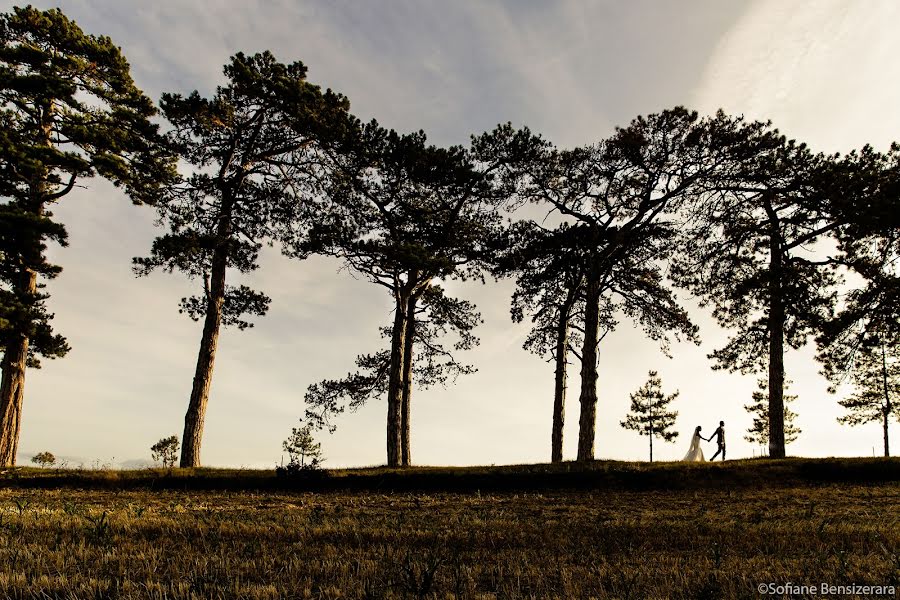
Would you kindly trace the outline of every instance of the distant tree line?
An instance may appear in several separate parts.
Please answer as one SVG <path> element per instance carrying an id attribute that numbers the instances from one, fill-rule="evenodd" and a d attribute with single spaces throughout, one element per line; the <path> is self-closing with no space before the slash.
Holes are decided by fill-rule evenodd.
<path id="1" fill-rule="evenodd" d="M 786 426 L 784 352 L 815 339 L 825 375 L 835 384 L 852 377 L 859 393 L 845 402 L 850 424 L 881 418 L 888 454 L 888 417 L 897 418 L 900 224 L 900 146 L 881 154 L 869 146 L 841 155 L 820 155 L 780 134 L 771 124 L 719 113 L 706 117 L 680 107 L 637 118 L 594 144 L 564 150 L 534 132 L 507 124 L 471 138 L 469 146 L 437 147 L 422 132 L 402 134 L 353 117 L 347 97 L 308 82 L 306 65 L 280 63 L 271 53 L 235 54 L 224 68 L 225 82 L 212 95 L 164 93 L 157 109 L 132 81 L 125 58 L 109 38 L 86 34 L 60 11 L 25 7 L 0 15 L 0 348 L 0 463 L 14 465 L 20 430 L 26 368 L 67 354 L 67 340 L 53 331 L 43 282 L 62 270 L 45 259 L 48 242 L 65 245 L 66 231 L 49 210 L 85 179 L 99 175 L 120 186 L 134 203 L 152 206 L 165 229 L 144 257 L 133 259 L 136 274 L 179 271 L 198 284 L 198 295 L 181 299 L 179 311 L 204 324 L 181 443 L 180 467 L 197 467 L 219 336 L 222 326 L 252 327 L 252 318 L 265 316 L 271 300 L 264 293 L 232 282 L 234 274 L 255 271 L 263 243 L 299 261 L 315 254 L 336 257 L 351 271 L 387 291 L 394 305 L 392 322 L 380 330 L 387 342 L 381 351 L 356 357 L 357 372 L 312 384 L 306 394 L 306 421 L 313 428 L 332 427 L 337 414 L 385 396 L 387 465 L 410 465 L 411 393 L 475 371 L 456 356 L 479 343 L 473 332 L 481 318 L 472 302 L 449 296 L 442 282 L 510 277 L 517 283 L 510 307 L 513 320 L 533 323 L 524 348 L 554 363 L 551 460 L 562 461 L 568 366 L 573 356 L 580 370 L 578 460 L 594 459 L 599 400 L 598 347 L 625 318 L 668 353 L 672 341 L 701 341 L 676 291 L 689 291 L 733 335 L 726 346 L 710 353 L 714 368 L 765 376 L 757 399 L 758 433 L 778 459 L 793 431 Z M 636 414 L 654 414 L 663 398 L 652 373 L 648 387 L 633 398 Z M 634 417 L 629 426 L 653 436 L 668 436 L 665 419 Z M 550 224 L 520 217 L 526 204 L 553 216 Z"/>

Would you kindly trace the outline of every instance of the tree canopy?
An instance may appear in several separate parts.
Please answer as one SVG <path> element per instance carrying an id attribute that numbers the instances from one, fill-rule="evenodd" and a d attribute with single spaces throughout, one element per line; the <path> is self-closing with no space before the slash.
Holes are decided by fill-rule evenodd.
<path id="1" fill-rule="evenodd" d="M 74 191 L 79 182 L 98 175 L 121 187 L 135 203 L 153 201 L 172 176 L 172 163 L 151 119 L 157 110 L 132 80 L 128 62 L 109 37 L 86 34 L 58 9 L 44 11 L 28 6 L 0 15 L 0 198 L 0 347 L 4 352 L 0 390 L 0 463 L 11 466 L 15 461 L 20 429 L 26 367 L 39 367 L 39 357 L 55 358 L 64 356 L 70 348 L 64 337 L 53 332 L 43 280 L 55 277 L 62 268 L 46 261 L 47 242 L 66 245 L 66 227 L 54 219 L 50 207 Z"/>

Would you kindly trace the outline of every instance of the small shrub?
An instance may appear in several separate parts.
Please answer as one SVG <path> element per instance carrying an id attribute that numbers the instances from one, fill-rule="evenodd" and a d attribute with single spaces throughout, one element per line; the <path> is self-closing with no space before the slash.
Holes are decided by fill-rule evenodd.
<path id="1" fill-rule="evenodd" d="M 175 435 L 161 439 L 151 447 L 152 457 L 155 462 L 160 463 L 166 468 L 170 468 L 174 467 L 176 461 L 179 448 L 179 438 Z"/>
<path id="2" fill-rule="evenodd" d="M 47 467 L 51 466 L 56 463 L 56 457 L 51 453 L 47 451 L 44 451 L 39 453 L 32 457 L 31 462 L 38 465 L 42 467 Z"/>

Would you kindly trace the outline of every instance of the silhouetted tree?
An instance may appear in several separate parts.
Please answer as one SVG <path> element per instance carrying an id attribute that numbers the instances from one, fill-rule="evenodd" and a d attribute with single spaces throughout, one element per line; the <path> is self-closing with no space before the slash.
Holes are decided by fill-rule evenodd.
<path id="1" fill-rule="evenodd" d="M 504 195 L 490 174 L 494 165 L 480 163 L 473 153 L 461 147 L 441 148 L 429 145 L 423 132 L 406 135 L 384 130 L 374 122 L 360 129 L 358 137 L 345 146 L 345 151 L 335 158 L 343 177 L 336 179 L 330 190 L 333 200 L 314 234 L 311 246 L 317 251 L 341 257 L 349 268 L 388 290 L 395 302 L 387 377 L 387 462 L 390 467 L 410 464 L 409 448 L 402 441 L 408 439 L 409 405 L 403 405 L 404 373 L 413 365 L 413 355 L 407 352 L 411 315 L 434 279 L 484 279 L 482 274 L 490 261 L 490 243 L 500 228 L 500 217 L 495 206 Z"/>
<path id="2" fill-rule="evenodd" d="M 237 53 L 223 70 L 229 82 L 210 99 L 202 98 L 196 91 L 185 97 L 179 94 L 164 94 L 160 106 L 173 128 L 169 137 L 183 160 L 195 170 L 169 189 L 159 206 L 160 219 L 171 232 L 155 239 L 150 257 L 134 259 L 136 272 L 143 276 L 155 269 L 183 271 L 189 278 L 202 280 L 202 294 L 181 300 L 180 311 L 204 324 L 182 442 L 181 467 L 199 467 L 201 440 L 220 327 L 233 325 L 242 330 L 252 326 L 246 315 L 264 316 L 270 301 L 269 297 L 244 285 L 226 285 L 226 275 L 229 269 L 244 273 L 258 269 L 258 253 L 263 243 L 274 241 L 276 224 L 287 221 L 297 224 L 297 231 L 303 231 L 304 216 L 316 206 L 314 199 L 325 176 L 320 158 L 322 142 L 343 126 L 348 106 L 346 99 L 329 91 L 325 92 L 306 81 L 306 67 L 300 62 L 283 65 L 267 52 L 250 56 Z"/>
<path id="3" fill-rule="evenodd" d="M 753 392 L 751 404 L 745 405 L 745 409 L 750 413 L 753 419 L 752 426 L 748 429 L 744 439 L 750 443 L 757 444 L 765 448 L 769 448 L 769 426 L 770 420 L 769 416 L 770 404 L 768 398 L 769 385 L 765 378 L 758 379 L 758 390 Z M 802 431 L 793 423 L 798 414 L 791 411 L 788 405 L 797 399 L 796 395 L 784 394 L 783 399 L 783 416 L 785 445 L 795 441 Z M 786 381 L 784 386 L 785 392 L 789 386 L 790 382 Z"/>
<path id="4" fill-rule="evenodd" d="M 289 465 L 301 470 L 314 469 L 318 469 L 324 458 L 321 449 L 321 443 L 315 441 L 312 433 L 313 429 L 312 424 L 308 423 L 298 428 L 292 428 L 292 432 L 288 439 L 283 442 L 283 450 L 289 454 Z"/>
<path id="5" fill-rule="evenodd" d="M 669 338 L 696 340 L 696 329 L 663 281 L 664 263 L 674 250 L 675 233 L 681 228 L 679 209 L 688 200 L 708 190 L 735 140 L 721 128 L 720 118 L 701 121 L 696 113 L 677 108 L 634 120 L 628 127 L 617 130 L 614 136 L 594 146 L 559 152 L 549 144 L 536 145 L 523 159 L 512 163 L 522 179 L 518 181 L 517 198 L 546 206 L 572 224 L 566 231 L 568 247 L 581 249 L 577 255 L 584 268 L 584 302 L 578 460 L 591 460 L 594 454 L 597 395 L 597 355 L 602 315 L 621 312 L 635 321 L 667 351 Z"/>
<path id="6" fill-rule="evenodd" d="M 851 378 L 856 390 L 852 396 L 839 401 L 840 405 L 846 409 L 847 414 L 837 419 L 841 423 L 853 426 L 880 421 L 882 425 L 884 456 L 890 456 L 889 433 L 889 422 L 891 418 L 900 422 L 900 403 L 896 400 L 900 392 L 900 348 L 895 340 L 893 344 L 887 344 L 885 340 L 875 338 L 872 342 L 861 347 L 855 355 L 850 371 Z"/>
<path id="7" fill-rule="evenodd" d="M 653 462 L 653 438 L 658 437 L 668 442 L 673 442 L 679 435 L 677 431 L 672 431 L 678 412 L 668 410 L 669 404 L 678 397 L 679 391 L 667 396 L 662 393 L 661 380 L 656 371 L 650 371 L 648 375 L 648 381 L 634 393 L 630 394 L 631 403 L 630 412 L 621 424 L 623 428 L 634 431 L 649 437 L 649 452 L 650 462 Z"/>
<path id="8" fill-rule="evenodd" d="M 742 118 L 730 119 L 719 113 L 720 128 L 735 141 L 730 154 L 723 159 L 715 189 L 692 205 L 684 245 L 674 277 L 698 296 L 702 305 L 713 305 L 713 315 L 720 325 L 735 331 L 727 345 L 709 355 L 715 361 L 714 368 L 749 373 L 768 372 L 769 455 L 774 458 L 785 457 L 784 404 L 784 345 L 798 349 L 832 315 L 835 277 L 815 251 L 807 248 L 839 226 L 828 218 L 825 196 L 818 184 L 829 159 L 811 153 L 804 145 L 787 140 L 767 123 L 746 123 Z"/>
<path id="9" fill-rule="evenodd" d="M 173 168 L 160 147 L 157 126 L 148 121 L 156 112 L 150 100 L 133 84 L 125 58 L 108 37 L 87 35 L 58 9 L 43 11 L 28 6 L 0 15 L 0 195 L 4 200 L 0 207 L 0 346 L 3 352 L 0 392 L 0 465 L 14 465 L 20 432 L 26 367 L 38 368 L 38 356 L 56 359 L 70 350 L 65 338 L 53 332 L 40 279 L 56 277 L 61 268 L 48 262 L 45 255 L 47 241 L 66 245 L 65 226 L 53 220 L 49 207 L 70 193 L 80 181 L 99 175 L 122 187 L 136 204 L 153 198 L 157 187 L 165 184 Z"/>
<path id="10" fill-rule="evenodd" d="M 583 321 L 584 267 L 577 248 L 566 248 L 568 224 L 562 224 L 557 230 L 548 230 L 532 221 L 519 221 L 510 227 L 505 238 L 505 250 L 494 271 L 499 275 L 515 275 L 516 287 L 512 297 L 511 316 L 513 321 L 519 323 L 528 315 L 533 325 L 523 344 L 523 348 L 554 363 L 554 394 L 551 437 L 551 462 L 562 462 L 568 358 L 570 353 L 580 358 L 579 351 Z M 606 321 L 611 320 L 612 315 L 605 315 Z"/>
<path id="11" fill-rule="evenodd" d="M 56 457 L 51 453 L 47 451 L 42 451 L 32 457 L 31 462 L 40 466 L 44 468 L 51 466 L 56 463 Z"/>
<path id="12" fill-rule="evenodd" d="M 849 273 L 852 287 L 843 294 L 839 314 L 824 324 L 818 335 L 818 357 L 824 366 L 823 372 L 834 385 L 840 384 L 854 367 L 857 352 L 874 338 L 900 339 L 900 269 L 900 148 L 895 144 L 887 154 L 878 153 L 868 146 L 833 162 L 824 179 L 832 222 L 843 224 L 835 232 L 839 249 L 830 262 L 838 273 Z"/>
<path id="13" fill-rule="evenodd" d="M 411 458 L 410 431 L 410 410 L 413 385 L 423 390 L 455 380 L 460 375 L 470 374 L 476 371 L 474 367 L 457 361 L 454 351 L 470 350 L 479 341 L 471 332 L 481 319 L 471 303 L 447 297 L 440 286 L 429 286 L 411 307 L 406 335 L 413 338 L 413 344 L 404 343 L 401 425 L 401 464 L 408 467 Z M 338 380 L 325 380 L 309 386 L 305 397 L 307 422 L 320 428 L 336 429 L 332 419 L 348 409 L 354 412 L 370 400 L 384 396 L 388 391 L 388 374 L 390 367 L 390 349 L 383 349 L 373 354 L 359 355 L 356 360 L 358 371 Z M 454 334 L 456 339 L 451 350 L 441 342 L 449 334 Z M 392 327 L 381 328 L 382 337 L 392 339 Z"/>
<path id="14" fill-rule="evenodd" d="M 160 463 L 166 468 L 170 468 L 174 467 L 178 457 L 179 440 L 177 434 L 161 439 L 151 446 L 151 456 L 154 461 Z"/>

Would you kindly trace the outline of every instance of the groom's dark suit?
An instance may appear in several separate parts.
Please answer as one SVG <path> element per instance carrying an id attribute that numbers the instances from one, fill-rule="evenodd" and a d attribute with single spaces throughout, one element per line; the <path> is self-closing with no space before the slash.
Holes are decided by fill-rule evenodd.
<path id="1" fill-rule="evenodd" d="M 724 424 L 720 424 L 720 426 L 714 431 L 713 436 L 715 436 L 718 448 L 716 453 L 711 457 L 710 461 L 712 461 L 721 453 L 723 462 L 725 459 L 726 450 L 725 443 L 725 439 Z"/>

